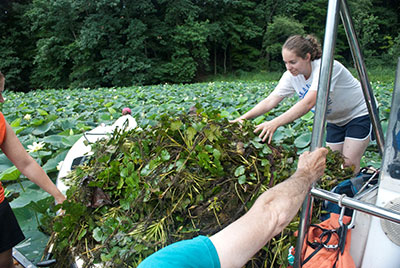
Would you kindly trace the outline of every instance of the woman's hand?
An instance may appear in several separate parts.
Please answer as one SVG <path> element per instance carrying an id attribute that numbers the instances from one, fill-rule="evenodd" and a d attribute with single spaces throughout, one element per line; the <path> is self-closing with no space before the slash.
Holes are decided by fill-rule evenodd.
<path id="1" fill-rule="evenodd" d="M 65 195 L 64 195 L 60 192 L 58 196 L 56 197 L 55 198 L 55 202 L 58 204 L 62 204 L 66 199 Z"/>
<path id="2" fill-rule="evenodd" d="M 242 124 L 244 120 L 244 118 L 243 120 L 240 116 L 239 118 L 237 118 L 233 120 L 229 120 L 229 123 L 234 123 L 239 122 L 237 123 Z"/>
<path id="3" fill-rule="evenodd" d="M 254 129 L 254 133 L 257 133 L 261 131 L 261 132 L 259 135 L 259 136 L 262 140 L 264 143 L 268 138 L 268 144 L 270 144 L 271 143 L 273 134 L 280 125 L 278 124 L 273 120 L 269 121 L 267 121 L 261 124 L 257 125 L 255 131 Z"/>

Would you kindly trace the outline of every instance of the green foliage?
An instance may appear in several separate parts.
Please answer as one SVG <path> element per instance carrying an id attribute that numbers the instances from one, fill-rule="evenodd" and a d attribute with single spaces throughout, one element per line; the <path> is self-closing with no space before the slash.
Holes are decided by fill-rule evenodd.
<path id="1" fill-rule="evenodd" d="M 197 73 L 198 65 L 206 65 L 209 54 L 206 44 L 209 33 L 207 21 L 203 22 L 196 22 L 193 18 L 189 17 L 183 25 L 176 26 L 171 42 L 174 44 L 174 51 L 171 57 L 171 61 L 165 64 L 164 67 L 166 70 L 170 81 L 175 83 L 184 82 L 191 82 Z"/>
<path id="2" fill-rule="evenodd" d="M 17 0 L 0 2 L 0 25 L 2 53 L 0 57 L 0 68 L 7 77 L 7 88 L 24 92 L 36 88 L 68 88 L 126 86 L 142 84 L 177 83 L 198 81 L 209 75 L 258 71 L 264 69 L 275 71 L 282 70 L 280 51 L 281 45 L 287 36 L 294 33 L 312 33 L 323 41 L 327 4 L 326 0 L 276 0 L 204 1 L 179 0 L 173 1 L 158 0 L 154 1 L 144 0 L 136 1 L 134 5 L 121 0 L 104 1 L 84 0 Z M 396 30 L 400 21 L 397 2 L 377 0 L 350 0 L 349 4 L 358 37 L 367 61 L 374 65 L 386 65 L 396 52 Z M 342 25 L 339 25 L 335 57 L 350 64 L 352 58 Z"/>
<path id="3" fill-rule="evenodd" d="M 393 40 L 393 44 L 390 48 L 389 51 L 389 55 L 390 55 L 396 59 L 398 59 L 400 56 L 400 34 L 396 36 L 397 37 Z"/>
<path id="4" fill-rule="evenodd" d="M 278 16 L 274 18 L 273 23 L 269 24 L 264 38 L 264 43 L 263 45 L 266 49 L 269 60 L 275 63 L 277 62 L 281 62 L 282 58 L 281 54 L 282 46 L 286 39 L 290 36 L 294 34 L 304 34 L 304 26 L 297 21 L 288 17 L 282 17 Z M 270 69 L 275 69 L 278 67 L 274 64 Z"/>
<path id="5" fill-rule="evenodd" d="M 67 181 L 72 187 L 68 192 L 68 201 L 61 206 L 66 216 L 55 218 L 54 229 L 56 236 L 56 258 L 66 260 L 65 256 L 71 254 L 84 260 L 85 266 L 90 267 L 93 263 L 101 262 L 110 267 L 126 267 L 135 266 L 143 259 L 156 250 L 173 242 L 190 238 L 200 234 L 211 235 L 232 222 L 245 213 L 260 194 L 269 188 L 286 179 L 294 171 L 297 155 L 293 145 L 288 148 L 276 147 L 264 143 L 253 133 L 254 125 L 248 122 L 243 125 L 231 124 L 216 110 L 204 110 L 197 104 L 197 111 L 187 115 L 162 114 L 156 125 L 142 130 L 134 130 L 127 132 L 115 132 L 110 139 L 101 141 L 92 146 L 93 155 L 87 164 L 79 167 L 69 174 Z M 329 159 L 327 177 L 322 180 L 322 185 L 347 178 L 353 172 L 349 169 L 343 170 L 339 167 L 344 162 L 340 155 L 331 153 Z M 282 246 L 288 247 L 293 239 L 292 232 L 298 227 L 294 224 L 279 236 L 282 244 L 276 248 L 276 253 L 279 257 L 278 264 L 287 266 Z M 249 263 L 248 268 L 260 263 L 266 264 L 275 262 L 271 259 L 271 251 L 268 247 L 259 252 Z M 63 267 L 68 265 L 60 261 L 58 265 Z M 91 251 L 90 256 L 80 252 Z M 273 241 L 270 248 L 275 248 Z"/>
<path id="6" fill-rule="evenodd" d="M 360 44 L 363 49 L 363 53 L 365 57 L 369 57 L 373 55 L 375 46 L 374 45 L 379 39 L 379 30 L 378 17 L 373 15 L 373 5 L 372 0 L 354 0 L 349 2 L 350 7 L 352 12 L 354 26 L 356 31 L 357 36 Z"/>
<path id="7" fill-rule="evenodd" d="M 17 89 L 21 91 L 26 91 L 29 87 L 29 82 L 30 70 L 34 56 L 34 40 L 31 39 L 29 25 L 24 15 L 30 0 L 25 0 L 23 1 L 1 1 L 0 6 L 0 45 L 1 49 L 0 58 L 0 69 L 5 75 L 7 79 L 6 87 L 12 89 Z"/>

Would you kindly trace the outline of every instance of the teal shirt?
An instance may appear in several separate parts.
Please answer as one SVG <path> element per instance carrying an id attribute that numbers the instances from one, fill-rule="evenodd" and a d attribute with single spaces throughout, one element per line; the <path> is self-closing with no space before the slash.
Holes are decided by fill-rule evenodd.
<path id="1" fill-rule="evenodd" d="M 138 268 L 154 268 L 158 267 L 167 268 L 220 268 L 220 261 L 216 250 L 210 239 L 205 236 L 199 236 L 189 240 L 185 240 L 174 243 L 152 254 L 139 264 Z"/>

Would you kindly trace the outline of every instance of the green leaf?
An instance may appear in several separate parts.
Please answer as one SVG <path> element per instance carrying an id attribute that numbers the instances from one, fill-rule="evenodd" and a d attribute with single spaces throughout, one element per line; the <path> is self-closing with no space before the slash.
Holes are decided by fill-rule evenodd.
<path id="1" fill-rule="evenodd" d="M 76 128 L 77 124 L 78 121 L 75 119 L 65 119 L 67 120 L 63 120 L 59 123 L 61 123 L 61 127 L 63 130 L 67 130 Z"/>
<path id="2" fill-rule="evenodd" d="M 11 123 L 10 124 L 11 127 L 14 128 L 19 127 L 22 120 L 21 118 L 18 118 L 16 119 Z"/>
<path id="3" fill-rule="evenodd" d="M 15 134 L 19 135 L 18 134 L 26 129 L 26 127 L 13 127 L 13 131 L 15 132 Z"/>
<path id="4" fill-rule="evenodd" d="M 272 154 L 273 153 L 271 149 L 268 145 L 264 144 L 262 152 L 265 154 Z"/>
<path id="5" fill-rule="evenodd" d="M 99 119 L 100 122 L 108 121 L 111 120 L 111 115 L 107 113 L 101 113 Z"/>
<path id="6" fill-rule="evenodd" d="M 24 208 L 14 208 L 13 211 L 19 223 L 24 234 L 28 241 L 23 242 L 18 245 L 18 249 L 23 255 L 34 263 L 39 262 L 42 254 L 38 254 L 39 252 L 43 252 L 49 239 L 49 236 L 39 231 L 37 218 L 38 216 L 36 212 L 30 209 Z"/>
<path id="7" fill-rule="evenodd" d="M 48 114 L 45 110 L 41 109 L 37 109 L 38 114 L 39 114 L 43 116 L 47 116 Z"/>
<path id="8" fill-rule="evenodd" d="M 245 175 L 241 175 L 238 179 L 239 184 L 244 184 L 246 181 L 246 176 Z"/>
<path id="9" fill-rule="evenodd" d="M 86 235 L 87 231 L 87 229 L 82 229 L 79 234 L 77 238 L 79 241 Z"/>
<path id="10" fill-rule="evenodd" d="M 175 121 L 171 123 L 171 130 L 175 131 L 180 129 L 180 127 L 184 124 L 180 121 Z"/>
<path id="11" fill-rule="evenodd" d="M 225 110 L 221 112 L 221 118 L 228 118 L 230 115 L 231 114 L 227 111 Z"/>
<path id="12" fill-rule="evenodd" d="M 23 181 L 20 185 L 19 183 L 15 183 L 7 186 L 8 191 L 9 190 L 13 190 L 21 193 L 19 197 L 13 200 L 10 204 L 12 208 L 21 208 L 26 206 L 32 202 L 33 201 L 41 200 L 46 198 L 50 196 L 48 193 L 41 189 L 35 184 L 30 181 Z M 24 188 L 24 190 L 21 189 L 21 184 Z"/>
<path id="13" fill-rule="evenodd" d="M 204 129 L 205 124 L 201 122 L 197 122 L 192 125 L 195 129 L 195 130 L 199 132 L 200 131 L 202 131 L 203 127 Z"/>
<path id="14" fill-rule="evenodd" d="M 304 148 L 308 146 L 310 144 L 311 140 L 311 133 L 303 133 L 303 134 L 296 138 L 294 142 L 294 145 L 299 148 Z"/>
<path id="15" fill-rule="evenodd" d="M 245 172 L 245 167 L 242 165 L 238 167 L 235 169 L 234 175 L 237 177 L 238 177 L 244 174 Z"/>
<path id="16" fill-rule="evenodd" d="M 302 119 L 306 121 L 309 121 L 313 120 L 314 116 L 314 113 L 311 111 L 307 112 L 304 116 L 303 114 Z"/>
<path id="17" fill-rule="evenodd" d="M 0 175 L 0 181 L 4 181 L 4 180 L 8 181 L 17 180 L 19 177 L 21 173 L 15 166 L 13 166 L 3 171 Z"/>
<path id="18" fill-rule="evenodd" d="M 125 178 L 129 176 L 129 169 L 127 168 L 122 168 L 120 172 L 120 176 L 123 178 Z"/>
<path id="19" fill-rule="evenodd" d="M 260 116 L 254 119 L 253 122 L 255 125 L 258 125 L 265 121 L 265 116 L 263 115 L 261 116 Z"/>
<path id="20" fill-rule="evenodd" d="M 5 154 L 1 153 L 0 154 L 0 170 L 5 170 L 13 166 L 15 165 L 9 160 Z"/>
<path id="21" fill-rule="evenodd" d="M 53 126 L 54 125 L 54 121 L 51 121 L 45 124 L 43 124 L 35 128 L 32 132 L 32 134 L 38 136 L 38 135 L 42 135 L 49 131 Z"/>
<path id="22" fill-rule="evenodd" d="M 42 119 L 35 119 L 31 121 L 31 125 L 36 126 L 38 126 L 43 125 L 41 124 L 45 121 Z"/>
<path id="23" fill-rule="evenodd" d="M 163 150 L 161 153 L 161 158 L 163 161 L 167 161 L 170 160 L 170 155 L 168 151 L 167 150 Z"/>
<path id="24" fill-rule="evenodd" d="M 102 230 L 98 227 L 96 227 L 93 231 L 93 237 L 97 242 L 101 242 L 103 238 L 103 234 Z"/>
<path id="25" fill-rule="evenodd" d="M 67 147 L 67 148 L 73 146 L 75 142 L 81 138 L 83 136 L 80 134 L 76 135 L 75 135 L 64 137 L 62 139 L 62 144 Z"/>
<path id="26" fill-rule="evenodd" d="M 56 147 L 61 148 L 63 146 L 62 139 L 66 136 L 56 135 L 51 135 L 43 138 L 43 142 L 50 144 Z"/>
<path id="27" fill-rule="evenodd" d="M 221 152 L 219 150 L 215 149 L 213 151 L 213 155 L 215 159 L 220 159 L 221 155 Z"/>
<path id="28" fill-rule="evenodd" d="M 52 172 L 57 171 L 57 166 L 58 166 L 60 162 L 64 160 L 68 152 L 69 151 L 65 150 L 60 153 L 56 155 L 56 157 L 50 159 L 41 167 L 46 171 L 44 172 L 48 173 Z"/>
<path id="29" fill-rule="evenodd" d="M 51 196 L 47 196 L 46 198 L 34 201 L 34 200 L 29 203 L 26 207 L 35 211 L 42 214 L 46 213 L 46 212 L 50 205 L 51 204 L 54 202 L 54 198 Z"/>
<path id="30" fill-rule="evenodd" d="M 253 140 L 252 142 L 251 140 L 251 144 L 253 144 L 253 146 L 257 149 L 259 149 L 263 147 L 263 144 L 262 144 L 258 142 Z"/>
<path id="31" fill-rule="evenodd" d="M 242 96 L 239 98 L 239 102 L 242 103 L 246 103 L 248 101 L 248 97 L 246 96 Z"/>
<path id="32" fill-rule="evenodd" d="M 125 179 L 128 174 L 124 174 L 127 172 L 123 172 L 127 170 L 128 169 L 123 169 L 121 172 L 121 176 L 119 182 L 117 186 L 118 191 L 119 190 L 123 187 L 124 183 L 124 177 Z"/>
<path id="33" fill-rule="evenodd" d="M 191 143 L 193 140 L 193 139 L 197 132 L 195 128 L 191 127 L 189 127 L 186 131 L 187 138 Z"/>
<path id="34" fill-rule="evenodd" d="M 210 129 L 205 129 L 204 131 L 204 135 L 205 134 L 207 139 L 211 142 L 215 140 L 216 137 L 214 132 Z"/>

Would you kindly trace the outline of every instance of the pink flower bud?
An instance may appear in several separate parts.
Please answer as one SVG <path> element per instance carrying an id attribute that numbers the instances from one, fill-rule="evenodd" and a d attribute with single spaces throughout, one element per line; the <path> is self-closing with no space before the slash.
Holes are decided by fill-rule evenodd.
<path id="1" fill-rule="evenodd" d="M 131 109 L 127 107 L 126 107 L 122 109 L 122 115 L 131 114 Z"/>

